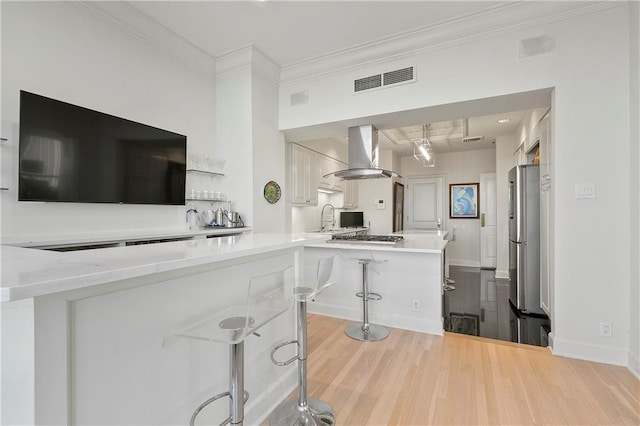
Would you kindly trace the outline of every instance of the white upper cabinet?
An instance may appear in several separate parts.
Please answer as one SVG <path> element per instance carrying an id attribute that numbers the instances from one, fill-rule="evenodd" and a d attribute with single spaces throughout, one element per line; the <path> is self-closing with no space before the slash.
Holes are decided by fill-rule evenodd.
<path id="1" fill-rule="evenodd" d="M 334 172 L 346 169 L 347 165 L 346 164 L 334 159 L 330 159 L 330 168 L 331 172 Z M 346 182 L 338 178 L 333 178 L 333 184 L 332 189 L 339 192 L 344 190 L 344 183 Z"/>
<path id="2" fill-rule="evenodd" d="M 343 192 L 343 184 L 342 180 L 333 176 L 329 176 L 325 177 L 326 175 L 347 168 L 346 164 L 327 156 L 321 154 L 317 154 L 318 168 L 318 188 L 339 192 Z"/>
<path id="3" fill-rule="evenodd" d="M 350 180 L 346 181 L 341 181 L 343 188 L 343 208 L 354 208 L 358 207 L 358 180 Z"/>
<path id="4" fill-rule="evenodd" d="M 295 144 L 291 144 L 291 203 L 297 205 L 317 205 L 318 201 L 317 188 L 318 190 L 318 167 L 317 154 L 312 151 Z"/>

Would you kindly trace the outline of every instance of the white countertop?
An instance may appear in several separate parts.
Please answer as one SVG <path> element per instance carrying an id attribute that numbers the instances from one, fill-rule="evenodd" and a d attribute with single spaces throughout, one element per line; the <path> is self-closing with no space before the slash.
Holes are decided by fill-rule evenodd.
<path id="1" fill-rule="evenodd" d="M 378 251 L 401 252 L 412 252 L 440 254 L 447 245 L 448 241 L 442 239 L 430 238 L 406 238 L 394 244 L 365 243 L 356 241 L 350 242 L 331 242 L 331 239 L 324 242 L 311 242 L 304 245 L 307 247 L 341 249 Z"/>
<path id="2" fill-rule="evenodd" d="M 259 234 L 248 233 L 223 237 L 127 246 L 65 252 L 58 252 L 4 245 L 0 246 L 1 272 L 0 301 L 5 302 L 93 286 L 141 276 L 243 257 L 289 248 L 326 240 L 327 236 L 318 234 Z"/>
<path id="3" fill-rule="evenodd" d="M 426 230 L 415 229 L 410 230 L 405 230 L 394 232 L 393 235 L 402 235 L 406 238 L 410 238 L 417 237 L 419 238 L 424 237 L 430 237 L 442 239 L 445 239 L 449 233 L 447 230 L 432 230 L 424 229 Z"/>
<path id="4" fill-rule="evenodd" d="M 214 227 L 201 227 L 191 230 L 184 228 L 166 229 L 168 228 L 156 229 L 132 230 L 106 231 L 96 231 L 88 233 L 72 234 L 32 235 L 23 235 L 16 237 L 2 237 L 2 245 L 9 245 L 19 247 L 53 247 L 92 244 L 98 244 L 115 243 L 123 241 L 140 241 L 160 239 L 165 238 L 200 237 L 204 237 L 208 235 L 228 235 L 242 233 L 251 231 L 251 227 L 234 228 Z"/>
<path id="5" fill-rule="evenodd" d="M 366 227 L 335 227 L 337 228 L 327 229 L 323 231 L 317 230 L 308 232 L 314 233 L 318 233 L 326 235 L 338 235 L 358 232 L 367 231 L 370 229 Z"/>

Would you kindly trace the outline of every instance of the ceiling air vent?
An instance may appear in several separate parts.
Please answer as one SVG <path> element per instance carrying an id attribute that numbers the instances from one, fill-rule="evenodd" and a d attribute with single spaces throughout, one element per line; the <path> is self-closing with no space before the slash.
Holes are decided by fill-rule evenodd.
<path id="1" fill-rule="evenodd" d="M 357 92 L 374 88 L 381 87 L 382 85 L 382 74 L 371 76 L 359 79 L 354 81 L 354 91 Z"/>
<path id="2" fill-rule="evenodd" d="M 471 137 L 466 137 L 462 138 L 462 143 L 475 143 L 483 141 L 484 137 L 485 136 L 475 136 Z"/>
<path id="3" fill-rule="evenodd" d="M 354 92 L 359 92 L 372 89 L 385 87 L 396 84 L 406 82 L 415 82 L 415 66 L 405 68 L 366 77 L 360 79 L 354 80 Z"/>
<path id="4" fill-rule="evenodd" d="M 414 67 L 409 67 L 397 70 L 384 73 L 383 76 L 383 85 L 385 86 L 402 82 L 410 81 L 414 80 Z"/>

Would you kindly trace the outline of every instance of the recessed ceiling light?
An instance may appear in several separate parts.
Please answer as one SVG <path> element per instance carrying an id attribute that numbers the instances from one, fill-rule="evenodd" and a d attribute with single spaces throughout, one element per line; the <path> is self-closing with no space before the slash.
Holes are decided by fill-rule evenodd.
<path id="1" fill-rule="evenodd" d="M 499 124 L 505 124 L 510 122 L 512 120 L 509 118 L 501 118 L 503 119 L 498 119 L 497 122 Z"/>

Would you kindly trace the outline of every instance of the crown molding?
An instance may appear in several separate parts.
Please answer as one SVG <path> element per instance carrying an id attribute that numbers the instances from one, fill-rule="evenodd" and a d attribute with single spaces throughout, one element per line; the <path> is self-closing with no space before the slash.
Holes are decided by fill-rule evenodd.
<path id="1" fill-rule="evenodd" d="M 236 75 L 250 71 L 264 79 L 269 83 L 278 86 L 280 79 L 280 67 L 272 60 L 261 51 L 252 45 L 247 45 L 240 48 L 224 54 L 216 58 L 216 79 L 224 79 Z"/>
<path id="2" fill-rule="evenodd" d="M 427 27 L 342 50 L 301 62 L 282 67 L 280 79 L 282 87 L 295 85 L 335 74 L 412 56 L 433 50 L 447 48 L 540 26 L 625 5 L 626 2 L 613 1 L 583 2 L 549 2 L 519 1 L 502 4 L 489 10 L 455 19 L 441 22 Z"/>
<path id="3" fill-rule="evenodd" d="M 184 38 L 138 10 L 126 2 L 118 1 L 97 2 L 86 0 L 68 1 L 67 3 L 117 29 L 152 46 L 156 49 L 175 58 L 179 61 L 195 70 L 213 78 L 215 77 L 216 59 L 206 52 Z"/>

